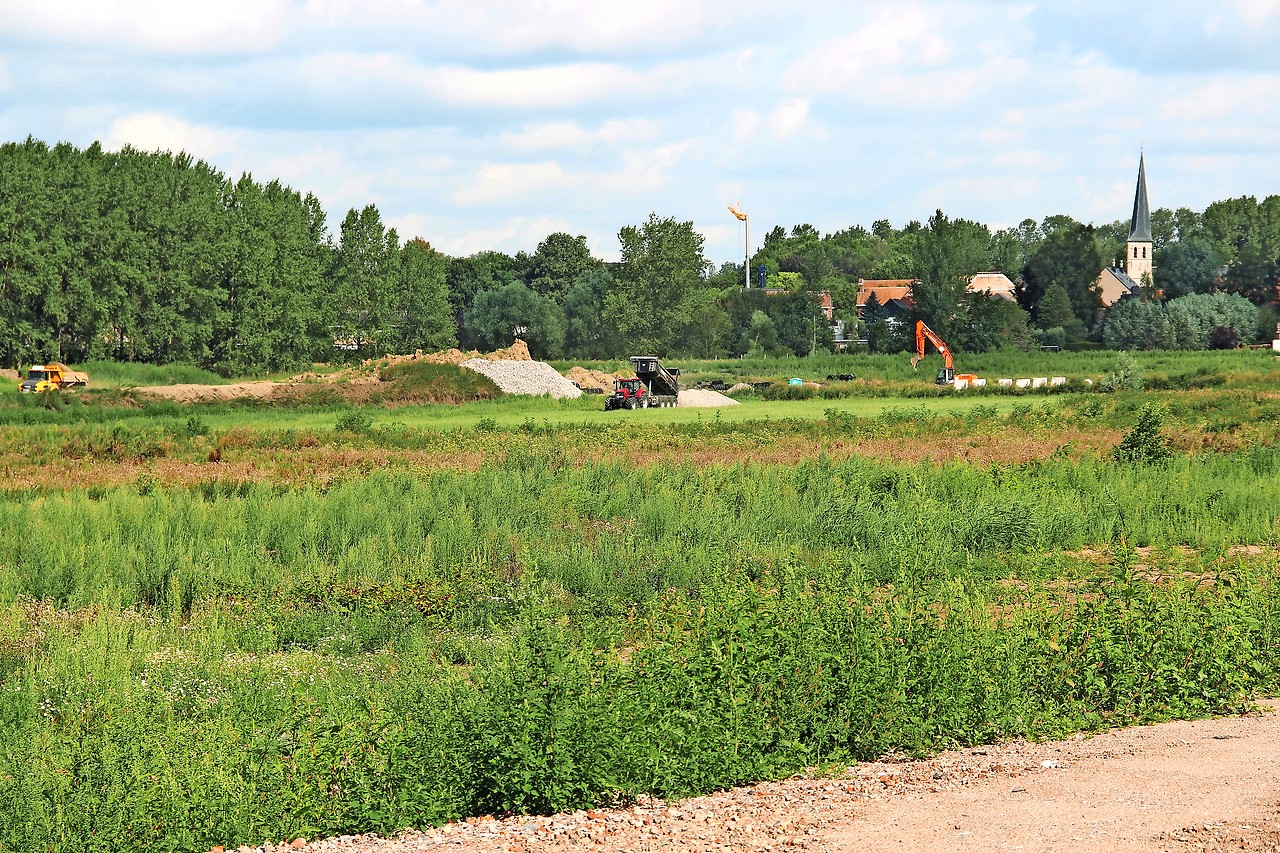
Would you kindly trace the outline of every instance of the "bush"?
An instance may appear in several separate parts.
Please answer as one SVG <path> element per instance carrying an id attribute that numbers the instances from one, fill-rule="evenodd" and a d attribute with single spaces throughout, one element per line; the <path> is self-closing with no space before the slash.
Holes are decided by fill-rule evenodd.
<path id="1" fill-rule="evenodd" d="M 1147 464 L 1159 464 L 1168 461 L 1173 455 L 1162 432 L 1163 416 L 1159 409 L 1152 403 L 1146 403 L 1140 411 L 1135 425 L 1112 451 L 1112 459 L 1117 462 Z"/>
<path id="2" fill-rule="evenodd" d="M 1143 382 L 1139 368 L 1134 358 L 1128 352 L 1119 352 L 1111 373 L 1100 382 L 1099 390 L 1106 392 L 1133 391 L 1139 391 L 1143 389 Z"/>
<path id="3" fill-rule="evenodd" d="M 335 427 L 336 431 L 363 435 L 368 433 L 372 426 L 372 418 L 363 411 L 358 409 L 339 415 Z"/>

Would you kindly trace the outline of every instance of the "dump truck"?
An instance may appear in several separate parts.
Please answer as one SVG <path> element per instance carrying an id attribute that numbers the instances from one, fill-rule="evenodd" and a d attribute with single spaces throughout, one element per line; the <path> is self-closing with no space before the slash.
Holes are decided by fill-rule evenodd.
<path id="1" fill-rule="evenodd" d="M 634 370 L 635 376 L 615 380 L 614 392 L 605 400 L 605 410 L 659 407 L 673 407 L 677 405 L 680 369 L 663 367 L 656 356 L 632 356 L 630 360 Z"/>
<path id="2" fill-rule="evenodd" d="M 87 386 L 89 378 L 87 374 L 70 370 L 66 365 L 54 361 L 41 365 L 32 365 L 19 386 L 22 393 L 37 393 L 80 386 Z"/>

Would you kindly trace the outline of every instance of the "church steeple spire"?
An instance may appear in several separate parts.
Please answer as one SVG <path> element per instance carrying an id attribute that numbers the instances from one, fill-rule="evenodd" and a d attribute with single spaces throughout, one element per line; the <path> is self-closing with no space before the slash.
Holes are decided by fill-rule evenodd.
<path id="1" fill-rule="evenodd" d="M 1140 162 L 1131 225 L 1131 230 L 1128 238 L 1128 242 L 1152 242 L 1150 218 L 1146 184 L 1144 154 L 1140 154 Z"/>
<path id="2" fill-rule="evenodd" d="M 1145 287 L 1152 285 L 1153 271 L 1153 243 L 1145 174 L 1145 155 L 1140 153 L 1140 162 L 1131 225 L 1131 230 L 1127 241 L 1125 271 L 1131 280 Z"/>

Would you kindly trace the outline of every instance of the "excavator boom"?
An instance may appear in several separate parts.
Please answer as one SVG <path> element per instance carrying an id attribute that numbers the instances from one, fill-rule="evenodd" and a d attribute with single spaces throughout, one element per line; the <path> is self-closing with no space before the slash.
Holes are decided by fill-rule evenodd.
<path id="1" fill-rule="evenodd" d="M 926 342 L 932 343 L 938 352 L 943 356 L 945 367 L 950 370 L 954 369 L 953 356 L 947 344 L 922 321 L 917 321 L 915 334 L 916 344 L 916 355 L 912 357 L 911 362 L 914 369 L 925 356 L 926 348 Z"/>

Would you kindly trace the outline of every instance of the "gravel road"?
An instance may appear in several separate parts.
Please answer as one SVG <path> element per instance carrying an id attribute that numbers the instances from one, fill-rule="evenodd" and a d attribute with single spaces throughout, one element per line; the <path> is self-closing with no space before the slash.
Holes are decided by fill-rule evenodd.
<path id="1" fill-rule="evenodd" d="M 1280 700 L 1267 700 L 1261 713 L 1223 719 L 1168 723 L 1038 744 L 1015 742 L 943 753 L 928 759 L 872 762 L 854 766 L 841 778 L 802 777 L 750 786 L 678 802 L 648 801 L 623 809 L 581 811 L 547 817 L 474 818 L 426 832 L 406 832 L 393 839 L 359 836 L 240 849 L 244 851 L 302 850 L 317 853 L 408 853 L 451 850 L 496 853 L 567 850 L 618 851 L 912 851 L 992 851 L 1001 850 L 1146 853 L 1208 851 L 1280 851 L 1280 713 Z"/>

